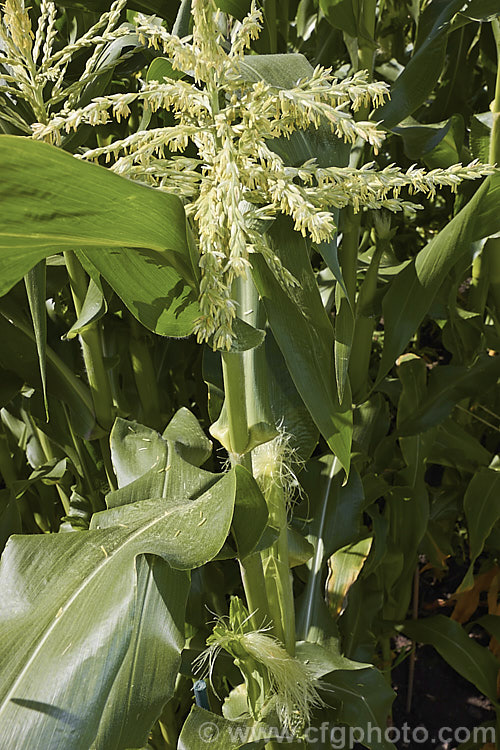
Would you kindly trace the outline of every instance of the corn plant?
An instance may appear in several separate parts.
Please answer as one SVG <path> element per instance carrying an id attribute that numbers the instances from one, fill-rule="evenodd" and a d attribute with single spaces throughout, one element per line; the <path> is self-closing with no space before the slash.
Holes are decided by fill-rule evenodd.
<path id="1" fill-rule="evenodd" d="M 461 29 L 485 29 L 498 42 L 498 17 L 486 2 L 412 4 L 412 17 L 387 3 L 321 2 L 319 10 L 302 1 L 295 12 L 267 4 L 185 0 L 164 19 L 161 3 L 118 1 L 102 12 L 97 2 L 88 13 L 43 0 L 30 10 L 19 0 L 8 0 L 1 16 L 0 47 L 2 115 L 0 232 L 2 367 L 0 454 L 1 492 L 1 619 L 0 736 L 5 747 L 92 748 L 275 748 L 280 732 L 293 747 L 330 746 L 313 741 L 310 728 L 320 725 L 385 728 L 394 694 L 390 686 L 391 640 L 395 627 L 438 648 L 451 664 L 496 704 L 497 658 L 467 638 L 462 616 L 406 621 L 421 553 L 437 571 L 461 543 L 465 518 L 471 564 L 458 596 L 477 590 L 475 565 L 499 520 L 497 447 L 472 410 L 480 382 L 484 414 L 499 410 L 492 390 L 498 379 L 498 175 L 498 63 L 492 123 L 476 115 L 468 149 L 457 119 L 426 125 L 412 117 L 440 84 L 448 36 Z M 390 29 L 399 19 L 428 30 L 390 92 L 388 65 L 377 70 L 374 48 L 405 57 Z M 435 322 L 452 364 L 430 362 L 419 339 L 424 319 Z M 434 54 L 432 75 L 416 88 L 424 54 Z M 346 42 L 325 68 L 325 30 L 330 41 Z M 429 466 L 443 467 L 438 491 L 429 484 Z M 382 750 L 395 746 L 381 733 L 366 746 Z M 467 303 L 457 305 L 458 289 L 470 275 Z M 486 629 L 498 631 L 492 593 Z M 495 560 L 495 535 L 487 544 L 486 568 Z M 427 168 L 407 161 L 421 157 Z"/>

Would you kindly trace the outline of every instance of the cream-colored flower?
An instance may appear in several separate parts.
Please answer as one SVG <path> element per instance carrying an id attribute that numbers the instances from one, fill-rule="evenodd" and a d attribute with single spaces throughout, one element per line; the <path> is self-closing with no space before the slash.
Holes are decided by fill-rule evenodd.
<path id="1" fill-rule="evenodd" d="M 475 179 L 491 172 L 491 168 L 476 163 L 429 172 L 413 167 L 405 171 L 391 165 L 378 172 L 372 164 L 359 169 L 331 167 L 319 168 L 313 159 L 293 169 L 268 145 L 273 139 L 292 134 L 296 130 L 327 124 L 336 136 L 355 145 L 360 139 L 379 149 L 385 136 L 372 121 L 356 121 L 350 110 L 380 106 L 389 93 L 386 84 L 370 81 L 363 70 L 342 81 L 335 80 L 330 70 L 319 66 L 289 89 L 246 79 L 240 66 L 242 55 L 259 32 L 263 17 L 254 0 L 246 18 L 229 26 L 213 0 L 192 0 L 193 34 L 182 39 L 166 30 L 159 18 L 137 14 L 137 31 L 143 43 L 164 51 L 175 68 L 194 78 L 194 82 L 168 79 L 144 83 L 140 91 L 99 97 L 81 109 L 64 108 L 46 122 L 33 125 L 33 136 L 57 142 L 62 133 L 77 129 L 83 123 L 96 125 L 127 117 L 134 101 L 151 111 L 172 111 L 176 122 L 172 126 L 141 131 L 83 154 L 81 158 L 106 161 L 115 172 L 181 196 L 197 236 L 201 277 L 199 304 L 201 313 L 194 330 L 199 341 L 210 341 L 215 348 L 231 348 L 232 324 L 237 311 L 230 292 L 235 279 L 248 274 L 252 254 L 260 252 L 283 287 L 292 294 L 297 281 L 283 265 L 258 227 L 259 220 L 271 220 L 281 213 L 291 216 L 296 230 L 317 244 L 330 239 L 336 231 L 332 210 L 350 205 L 358 212 L 363 207 L 396 211 L 419 207 L 400 198 L 402 189 L 433 196 L 437 187 L 450 186 L 453 190 L 462 179 Z M 124 0 L 117 0 L 92 33 L 108 36 L 118 32 L 113 25 Z M 199 154 L 186 170 L 179 158 L 191 142 Z M 49 58 L 47 72 L 65 65 L 69 52 L 62 51 Z M 90 44 L 90 32 L 76 44 Z"/>

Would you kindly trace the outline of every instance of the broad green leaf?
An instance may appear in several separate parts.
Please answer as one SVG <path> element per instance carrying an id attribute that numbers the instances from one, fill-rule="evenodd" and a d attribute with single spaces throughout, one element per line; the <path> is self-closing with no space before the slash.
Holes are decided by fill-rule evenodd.
<path id="1" fill-rule="evenodd" d="M 496 705 L 497 699 L 497 692 L 496 687 L 498 668 L 498 662 L 490 651 L 470 638 L 460 624 L 442 615 L 438 615 L 433 617 L 405 622 L 403 626 L 403 632 L 416 641 L 432 645 L 448 663 L 451 667 L 474 685 Z"/>
<path id="2" fill-rule="evenodd" d="M 119 489 L 106 495 L 106 502 L 109 509 L 133 503 L 145 497 L 167 498 L 171 496 L 180 497 L 196 497 L 203 489 L 212 485 L 221 477 L 197 467 L 210 456 L 212 444 L 203 433 L 196 418 L 186 409 L 182 407 L 174 416 L 161 436 L 150 428 L 120 419 L 116 420 L 110 436 L 111 453 Z M 255 480 L 245 468 L 237 465 L 234 470 L 236 481 L 235 507 L 231 529 L 237 551 L 227 544 L 221 554 L 222 559 L 229 557 L 243 557 L 252 553 L 260 540 L 268 520 L 268 512 L 265 500 Z"/>
<path id="3" fill-rule="evenodd" d="M 326 598 L 328 607 L 334 618 L 338 617 L 345 606 L 345 600 L 351 587 L 358 577 L 363 567 L 372 545 L 373 539 L 371 536 L 341 548 L 328 558 L 329 575 L 326 585 Z"/>
<path id="4" fill-rule="evenodd" d="M 491 454 L 477 439 L 451 418 L 438 426 L 434 434 L 431 452 L 433 463 L 464 469 L 468 471 L 475 471 L 478 467 L 489 465 L 491 458 Z"/>
<path id="5" fill-rule="evenodd" d="M 108 282 L 130 311 L 146 328 L 160 335 L 179 337 L 188 335 L 192 332 L 194 321 L 199 314 L 197 298 L 192 287 L 186 284 L 177 270 L 166 263 L 163 254 L 122 247 L 119 251 L 102 248 L 98 251 L 79 251 L 78 255 L 87 271 L 97 270 Z"/>
<path id="6" fill-rule="evenodd" d="M 425 431 L 446 419 L 457 402 L 468 396 L 472 397 L 476 396 L 479 387 L 483 393 L 494 387 L 500 376 L 500 358 L 482 355 L 472 367 L 449 365 L 435 368 L 430 374 L 426 393 L 424 397 L 408 411 L 405 419 L 398 420 L 398 431 L 400 435 L 410 435 Z"/>
<path id="7" fill-rule="evenodd" d="M 167 562 L 156 556 L 140 555 L 137 559 L 136 599 L 132 631 L 127 652 L 121 664 L 105 704 L 96 739 L 92 745 L 92 750 L 121 750 L 133 745 L 142 746 L 147 742 L 149 731 L 165 704 L 173 694 L 180 661 L 180 653 L 184 645 L 184 624 L 186 604 L 189 586 L 186 574 L 173 570 Z"/>
<path id="8" fill-rule="evenodd" d="M 257 744 L 249 746 L 247 742 L 251 741 L 252 722 L 231 721 L 204 709 L 193 706 L 184 724 L 178 741 L 177 750 L 237 750 L 244 747 L 250 747 L 254 750 L 261 750 L 265 743 L 264 738 Z M 264 735 L 258 726 L 254 728 L 262 739 Z"/>
<path id="9" fill-rule="evenodd" d="M 356 670 L 365 669 L 371 665 L 347 659 L 341 652 L 340 643 L 340 639 L 331 639 L 326 647 L 319 644 L 306 641 L 298 641 L 296 647 L 296 657 L 301 661 L 307 664 L 311 672 L 317 679 L 321 679 L 326 675 L 339 670 Z"/>
<path id="10" fill-rule="evenodd" d="M 395 695 L 383 674 L 374 668 L 334 671 L 323 679 L 331 692 L 326 693 L 328 701 L 338 706 L 335 718 L 336 727 L 333 728 L 332 740 L 339 741 L 342 737 L 340 723 L 358 729 L 354 739 L 372 750 L 395 750 L 395 746 L 385 738 L 385 730 L 387 726 L 387 721 Z M 379 742 L 379 734 L 373 729 L 378 727 L 381 729 Z"/>
<path id="11" fill-rule="evenodd" d="M 164 431 L 162 437 L 166 440 L 174 442 L 176 451 L 182 456 L 185 461 L 195 466 L 201 466 L 207 461 L 212 452 L 212 443 L 203 431 L 196 417 L 187 409 L 182 407 L 175 414 Z"/>
<path id="12" fill-rule="evenodd" d="M 284 54 L 247 55 L 239 64 L 238 69 L 241 76 L 244 80 L 257 82 L 262 80 L 271 85 L 280 88 L 289 88 L 295 85 L 298 80 L 310 77 L 314 70 L 304 55 L 295 53 Z"/>
<path id="13" fill-rule="evenodd" d="M 250 0 L 216 0 L 216 5 L 224 12 L 229 14 L 235 18 L 242 20 L 247 13 L 249 12 L 251 3 Z"/>
<path id="14" fill-rule="evenodd" d="M 46 356 L 47 334 L 47 324 L 45 303 L 46 297 L 46 269 L 45 260 L 42 260 L 27 273 L 25 277 L 25 284 L 33 326 L 38 357 L 44 402 L 46 413 L 48 418 L 47 383 L 47 371 Z"/>
<path id="15" fill-rule="evenodd" d="M 185 335 L 192 330 L 192 322 L 197 313 L 191 289 L 195 282 L 189 253 L 185 218 L 181 201 L 175 196 L 156 191 L 123 178 L 101 167 L 78 160 L 61 150 L 41 142 L 9 136 L 0 136 L 0 158 L 6 175 L 0 187 L 0 293 L 4 294 L 41 259 L 59 250 L 83 250 L 140 321 L 143 317 L 147 327 L 165 335 L 172 329 L 174 335 Z M 26 189 L 25 173 L 30 173 L 29 190 Z"/>
<path id="16" fill-rule="evenodd" d="M 444 122 L 423 125 L 413 118 L 409 117 L 392 130 L 403 138 L 406 156 L 413 160 L 422 159 L 429 169 L 448 167 L 460 162 L 465 131 L 464 121 L 462 115 L 453 115 L 448 121 Z"/>
<path id="17" fill-rule="evenodd" d="M 118 418 L 113 425 L 110 436 L 110 444 L 112 461 L 119 488 L 124 487 L 143 476 L 154 467 L 162 468 L 166 463 L 168 445 L 156 431 L 143 425 Z M 113 493 L 107 495 L 107 498 L 113 497 Z"/>
<path id="18" fill-rule="evenodd" d="M 343 402 L 339 404 L 337 392 L 333 356 L 333 329 L 323 306 L 303 238 L 291 230 L 289 222 L 277 220 L 270 231 L 276 244 L 276 251 L 283 263 L 300 283 L 290 293 L 284 290 L 262 257 L 256 254 L 253 260 L 253 277 L 264 304 L 270 325 L 296 387 L 321 433 L 347 473 L 349 469 L 352 432 L 352 417 L 350 393 L 346 390 Z"/>
<path id="19" fill-rule="evenodd" d="M 146 81 L 156 81 L 163 83 L 165 78 L 174 80 L 183 78 L 185 75 L 183 71 L 173 68 L 172 64 L 168 58 L 160 57 L 156 57 L 151 63 L 147 71 L 146 77 Z"/>
<path id="20" fill-rule="evenodd" d="M 414 262 L 404 268 L 393 281 L 383 300 L 383 312 L 385 323 L 385 336 L 383 353 L 377 378 L 378 383 L 387 374 L 428 311 L 436 294 L 449 271 L 469 250 L 472 243 L 482 238 L 492 235 L 500 230 L 500 214 L 497 209 L 500 198 L 500 174 L 496 174 L 486 179 L 469 202 L 436 237 L 431 240 L 417 256 Z"/>
<path id="21" fill-rule="evenodd" d="M 300 396 L 288 371 L 282 354 L 271 331 L 267 332 L 265 344 L 265 358 L 268 370 L 268 382 L 270 406 L 275 421 L 287 436 L 289 446 L 294 452 L 294 459 L 301 461 L 307 461 L 316 447 L 319 435 L 318 430 L 304 402 Z"/>
<path id="22" fill-rule="evenodd" d="M 411 114 L 423 103 L 434 87 L 441 74 L 445 58 L 447 43 L 447 36 L 453 16 L 464 6 L 463 0 L 434 0 L 426 8 L 420 17 L 419 32 L 415 52 L 392 88 L 390 101 L 375 111 L 376 121 L 382 120 L 384 127 L 392 128 Z"/>
<path id="23" fill-rule="evenodd" d="M 364 493 L 358 474 L 354 471 L 346 485 L 342 486 L 342 474 L 339 460 L 330 455 L 309 463 L 307 473 L 303 475 L 303 481 L 308 500 L 303 503 L 304 511 L 312 520 L 307 525 L 307 539 L 314 547 L 314 556 L 306 563 L 309 570 L 305 590 L 297 602 L 297 638 L 320 643 L 330 637 L 332 622 L 324 601 L 324 583 L 327 572 L 327 559 L 340 548 L 359 539 L 364 501 Z"/>
<path id="24" fill-rule="evenodd" d="M 340 29 L 351 37 L 374 43 L 367 31 L 364 19 L 365 8 L 363 0 L 320 0 L 320 7 L 328 20 L 334 27 Z"/>
<path id="25" fill-rule="evenodd" d="M 499 15 L 499 8 L 497 0 L 471 0 L 470 4 L 462 11 L 462 14 L 471 19 L 479 21 L 490 21 Z"/>
<path id="26" fill-rule="evenodd" d="M 470 128 L 470 145 L 473 157 L 480 160 L 484 163 L 488 163 L 490 156 L 490 140 L 493 123 L 493 112 L 486 112 L 474 115 L 471 119 Z"/>
<path id="27" fill-rule="evenodd" d="M 464 511 L 469 533 L 470 565 L 466 575 L 459 588 L 461 592 L 472 587 L 474 583 L 474 564 L 483 549 L 485 543 L 494 525 L 500 517 L 500 471 L 484 468 L 474 475 L 467 488 L 464 499 Z"/>
<path id="28" fill-rule="evenodd" d="M 146 497 L 166 498 L 170 496 L 186 498 L 198 495 L 203 489 L 217 481 L 218 476 L 186 462 L 175 442 L 162 439 L 157 433 L 147 437 L 147 429 L 140 425 L 125 423 L 127 430 L 131 430 L 129 438 L 117 445 L 116 437 L 111 439 L 113 464 L 118 475 L 119 488 L 106 496 L 106 506 L 110 509 L 137 502 Z M 131 460 L 134 450 L 141 454 L 143 458 L 135 462 Z M 129 470 L 123 468 L 128 462 L 130 458 Z M 133 479 L 133 473 L 138 475 Z"/>
<path id="29" fill-rule="evenodd" d="M 180 0 L 180 4 L 172 28 L 172 33 L 182 38 L 189 35 L 191 16 L 191 0 Z"/>
<path id="30" fill-rule="evenodd" d="M 3 668 L 0 680 L 0 742 L 6 746 L 29 747 L 35 744 L 63 750 L 77 737 L 79 745 L 86 748 L 93 742 L 111 689 L 125 661 L 132 637 L 138 604 L 136 556 L 146 554 L 158 556 L 168 563 L 175 581 L 169 588 L 169 596 L 182 597 L 188 581 L 185 571 L 202 565 L 217 555 L 229 531 L 234 508 L 235 476 L 231 471 L 192 500 L 179 494 L 162 499 L 146 499 L 96 514 L 88 532 L 11 538 L 4 552 L 0 569 L 1 608 L 0 613 L 1 653 Z M 86 712 L 75 712 L 74 706 L 81 702 L 81 684 L 86 690 Z M 169 654 L 175 672 L 179 653 L 174 639 Z M 134 707 L 124 706 L 147 733 L 146 718 L 135 715 Z M 48 569 L 58 586 L 46 585 Z M 147 676 L 142 675 L 143 686 L 150 683 Z M 178 484 L 184 485 L 181 466 Z M 21 638 L 24 649 L 16 648 Z"/>
<path id="31" fill-rule="evenodd" d="M 254 552 L 266 526 L 268 519 L 268 510 L 266 502 L 255 480 L 250 472 L 242 466 L 235 466 L 236 486 L 235 509 L 231 530 L 236 546 L 238 558 L 241 560 Z"/>
<path id="32" fill-rule="evenodd" d="M 110 435 L 111 454 L 119 489 L 146 475 L 152 468 L 163 469 L 167 464 L 168 448 L 170 442 L 177 453 L 184 461 L 195 466 L 201 466 L 211 455 L 212 443 L 203 432 L 197 420 L 189 410 L 181 408 L 176 413 L 165 429 L 163 435 L 148 427 L 119 418 L 115 422 Z M 113 493 L 109 493 L 108 499 L 113 497 Z"/>
<path id="33" fill-rule="evenodd" d="M 243 320 L 239 318 L 235 318 L 233 325 L 233 331 L 235 336 L 232 343 L 230 351 L 234 353 L 247 351 L 259 347 L 263 342 L 266 335 L 265 331 L 254 327 Z"/>

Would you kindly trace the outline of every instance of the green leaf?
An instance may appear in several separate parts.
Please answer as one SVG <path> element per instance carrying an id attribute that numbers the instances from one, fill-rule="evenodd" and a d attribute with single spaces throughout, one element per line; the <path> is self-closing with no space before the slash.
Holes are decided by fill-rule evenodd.
<path id="1" fill-rule="evenodd" d="M 469 532 L 470 566 L 458 590 L 464 591 L 474 586 L 474 564 L 484 547 L 485 542 L 493 527 L 500 517 L 500 472 L 487 468 L 483 468 L 474 475 L 467 488 L 464 499 L 464 511 Z"/>
<path id="2" fill-rule="evenodd" d="M 332 738 L 338 740 L 341 736 L 339 724 L 344 724 L 348 726 L 358 728 L 356 739 L 372 750 L 395 750 L 395 746 L 385 738 L 385 731 L 395 694 L 388 684 L 383 674 L 374 668 L 347 670 L 335 671 L 323 679 L 332 692 L 328 694 L 328 700 L 338 707 L 335 716 L 335 722 L 339 731 Z M 380 742 L 377 732 L 373 729 L 380 726 Z"/>
<path id="3" fill-rule="evenodd" d="M 191 0 L 180 0 L 180 4 L 172 27 L 172 34 L 176 35 L 182 38 L 189 35 L 191 16 Z"/>
<path id="4" fill-rule="evenodd" d="M 364 17 L 365 8 L 363 0 L 320 0 L 320 7 L 331 25 L 339 29 L 354 38 L 362 39 L 365 41 L 373 42 L 366 28 Z"/>
<path id="5" fill-rule="evenodd" d="M 25 383 L 36 389 L 42 389 L 35 338 L 31 327 L 6 299 L 0 301 L 0 339 L 2 343 L 0 350 L 0 366 L 15 373 Z M 73 429 L 80 435 L 87 438 L 92 437 L 96 425 L 92 401 L 89 389 L 72 371 L 50 346 L 46 346 L 47 375 L 47 386 L 49 398 L 56 398 L 66 403 L 71 412 Z"/>
<path id="6" fill-rule="evenodd" d="M 158 57 L 151 62 L 146 74 L 146 81 L 148 82 L 153 81 L 164 82 L 164 78 L 176 80 L 182 78 L 186 75 L 183 71 L 173 68 L 172 64 L 168 58 Z"/>
<path id="7" fill-rule="evenodd" d="M 429 169 L 448 167 L 460 162 L 465 131 L 464 120 L 458 113 L 445 122 L 426 124 L 422 124 L 410 117 L 405 120 L 392 130 L 401 136 L 404 143 L 405 153 L 409 159 L 415 160 L 419 159 L 423 160 Z"/>
<path id="8" fill-rule="evenodd" d="M 178 741 L 177 750 L 237 750 L 244 747 L 259 750 L 266 744 L 263 740 L 255 745 L 247 745 L 251 735 L 252 722 L 231 721 L 209 711 L 193 706 L 184 724 Z"/>
<path id="9" fill-rule="evenodd" d="M 200 314 L 196 295 L 192 287 L 184 281 L 179 272 L 173 267 L 167 264 L 164 256 L 155 252 L 148 252 L 124 247 L 119 250 L 110 250 L 103 248 L 98 252 L 78 252 L 78 256 L 85 268 L 91 273 L 96 270 L 105 278 L 133 315 L 148 329 L 159 335 L 177 337 L 187 336 L 192 332 L 194 321 Z"/>
<path id="10" fill-rule="evenodd" d="M 378 121 L 382 120 L 384 127 L 392 128 L 411 114 L 425 101 L 440 77 L 445 59 L 447 43 L 447 37 L 453 17 L 464 5 L 463 0 L 434 0 L 426 8 L 420 17 L 419 32 L 415 52 L 392 88 L 390 101 L 376 110 L 374 117 Z"/>
<path id="11" fill-rule="evenodd" d="M 236 466 L 236 487 L 235 510 L 231 531 L 236 544 L 237 554 L 240 560 L 251 554 L 257 546 L 266 526 L 269 514 L 266 502 L 255 480 L 250 472 L 242 466 Z"/>
<path id="12" fill-rule="evenodd" d="M 497 0 L 471 0 L 470 4 L 462 11 L 462 15 L 463 15 L 470 19 L 480 21 L 490 21 L 499 15 L 499 8 Z"/>
<path id="13" fill-rule="evenodd" d="M 154 467 L 162 468 L 166 464 L 168 445 L 156 431 L 143 425 L 118 418 L 113 425 L 110 436 L 110 446 L 113 465 L 119 489 L 124 487 L 143 476 Z M 107 498 L 114 497 L 112 492 Z"/>
<path id="14" fill-rule="evenodd" d="M 496 705 L 497 695 L 496 685 L 498 669 L 498 662 L 490 651 L 471 639 L 460 624 L 442 615 L 438 615 L 429 618 L 404 622 L 403 632 L 416 641 L 432 645 L 448 663 L 451 667 L 474 685 Z"/>
<path id="15" fill-rule="evenodd" d="M 283 263 L 300 282 L 291 294 L 284 290 L 260 254 L 253 258 L 253 277 L 264 304 L 270 325 L 296 387 L 320 431 L 346 471 L 349 472 L 352 431 L 352 417 L 350 393 L 346 392 L 343 402 L 339 404 L 337 392 L 333 356 L 333 329 L 323 306 L 303 237 L 292 231 L 288 221 L 277 220 L 271 230 L 276 246 L 276 251 Z"/>
<path id="16" fill-rule="evenodd" d="M 107 304 L 102 290 L 102 286 L 98 284 L 92 279 L 90 279 L 86 295 L 78 318 L 68 331 L 64 338 L 69 339 L 74 338 L 87 329 L 90 325 L 104 316 L 107 311 Z"/>
<path id="17" fill-rule="evenodd" d="M 106 702 L 92 750 L 121 750 L 135 744 L 139 746 L 145 744 L 151 727 L 160 714 L 163 707 L 173 694 L 180 661 L 180 653 L 184 645 L 184 622 L 189 583 L 187 575 L 173 570 L 168 563 L 156 556 L 140 555 L 137 559 L 136 603 L 128 649 L 119 669 Z"/>
<path id="18" fill-rule="evenodd" d="M 89 531 L 59 534 L 11 538 L 5 550 L 0 567 L 0 621 L 2 672 L 0 679 L 0 744 L 29 747 L 33 740 L 46 747 L 66 749 L 76 736 L 81 747 L 88 747 L 95 739 L 105 705 L 109 715 L 109 726 L 102 730 L 106 733 L 124 719 L 137 722 L 137 732 L 148 733 L 153 710 L 146 699 L 143 704 L 144 714 L 137 716 L 135 704 L 109 704 L 108 699 L 122 697 L 128 688 L 112 686 L 119 677 L 130 679 L 129 648 L 137 653 L 139 637 L 144 648 L 139 621 L 142 591 L 146 596 L 147 582 L 154 580 L 145 568 L 138 568 L 137 557 L 145 554 L 161 557 L 169 567 L 167 611 L 172 597 L 173 612 L 178 612 L 178 599 L 183 600 L 188 584 L 187 570 L 200 566 L 216 556 L 228 534 L 233 514 L 236 481 L 234 472 L 207 480 L 191 500 L 195 485 L 190 479 L 191 465 L 180 462 L 172 489 L 182 488 L 162 499 L 144 499 L 95 514 Z M 169 673 L 178 671 L 180 638 L 172 632 L 168 653 Z M 152 670 L 136 675 L 137 685 L 129 691 L 151 690 Z M 81 686 L 84 678 L 87 703 L 85 713 L 73 710 L 81 701 Z M 48 569 L 58 586 L 45 585 Z M 143 652 L 137 660 L 137 667 L 147 664 Z M 145 609 L 158 612 L 157 600 Z M 15 647 L 22 639 L 23 649 Z"/>
<path id="19" fill-rule="evenodd" d="M 438 427 L 434 435 L 431 451 L 432 461 L 434 463 L 466 470 L 473 473 L 479 466 L 487 466 L 491 459 L 491 454 L 477 439 L 451 418 Z"/>
<path id="20" fill-rule="evenodd" d="M 233 322 L 233 330 L 235 337 L 232 343 L 230 351 L 233 352 L 244 352 L 259 347 L 264 341 L 266 334 L 264 330 L 258 329 L 239 318 L 235 318 Z"/>
<path id="21" fill-rule="evenodd" d="M 267 373 L 270 405 L 275 424 L 279 425 L 287 436 L 289 441 L 288 445 L 294 452 L 294 459 L 307 462 L 317 444 L 319 435 L 318 430 L 304 402 L 300 396 L 288 371 L 282 354 L 271 331 L 267 332 L 265 343 L 265 358 L 267 365 Z"/>
<path id="22" fill-rule="evenodd" d="M 340 639 L 331 639 L 326 647 L 319 644 L 306 641 L 298 641 L 296 647 L 296 655 L 299 660 L 307 664 L 315 678 L 320 679 L 329 674 L 338 670 L 358 670 L 365 669 L 370 665 L 348 659 L 340 652 Z"/>
<path id="23" fill-rule="evenodd" d="M 171 496 L 180 497 L 196 497 L 202 490 L 218 481 L 221 476 L 198 468 L 211 454 L 212 443 L 204 434 L 195 416 L 183 407 L 174 416 L 162 435 L 147 427 L 118 418 L 111 432 L 110 441 L 112 458 L 119 489 L 106 495 L 106 502 L 109 509 L 133 503 L 144 497 L 167 498 Z M 244 467 L 238 466 L 234 468 L 236 487 L 235 506 L 231 529 L 236 546 L 236 552 L 227 544 L 222 554 L 223 559 L 237 556 L 241 558 L 252 553 L 257 546 L 268 521 L 268 510 L 264 497 L 252 476 Z"/>
<path id="24" fill-rule="evenodd" d="M 473 242 L 496 233 L 500 230 L 500 214 L 497 209 L 500 198 L 500 174 L 496 174 L 486 179 L 469 202 L 438 235 L 429 242 L 412 263 L 405 267 L 403 271 L 397 275 L 384 297 L 382 306 L 385 323 L 385 334 L 384 347 L 377 378 L 378 383 L 387 374 L 430 308 L 434 298 L 450 269 L 460 261 L 469 250 Z"/>
<path id="25" fill-rule="evenodd" d="M 282 54 L 246 55 L 237 68 L 241 76 L 245 81 L 256 82 L 263 80 L 270 85 L 279 88 L 289 88 L 295 85 L 298 79 L 309 78 L 314 70 L 304 55 L 296 53 Z"/>
<path id="26" fill-rule="evenodd" d="M 495 386 L 500 376 L 500 358 L 485 355 L 480 356 L 474 365 L 470 367 L 449 365 L 436 367 L 430 374 L 426 393 L 419 403 L 414 405 L 408 412 L 405 419 L 398 420 L 398 431 L 400 435 L 410 435 L 425 431 L 447 418 L 455 405 L 466 396 L 475 397 L 478 391 L 478 384 L 484 393 Z"/>
<path id="27" fill-rule="evenodd" d="M 470 146 L 473 157 L 485 163 L 489 163 L 490 153 L 490 144 L 491 132 L 493 125 L 493 113 L 489 111 L 488 112 L 477 114 L 471 118 L 470 127 Z"/>
<path id="28" fill-rule="evenodd" d="M 104 168 L 78 160 L 61 150 L 41 142 L 10 136 L 0 136 L 0 156 L 6 175 L 0 186 L 0 294 L 4 294 L 39 261 L 57 250 L 82 250 L 124 301 L 134 315 L 150 329 L 166 335 L 186 335 L 192 331 L 192 322 L 198 313 L 191 289 L 195 284 L 187 240 L 185 216 L 181 201 L 175 196 L 156 191 L 123 178 Z M 25 178 L 27 172 L 31 175 L 28 189 Z"/>
<path id="29" fill-rule="evenodd" d="M 216 0 L 217 7 L 224 12 L 229 14 L 235 18 L 242 20 L 249 11 L 251 4 L 250 0 Z"/>
<path id="30" fill-rule="evenodd" d="M 195 466 L 201 466 L 207 461 L 212 452 L 212 442 L 205 434 L 195 416 L 187 409 L 182 407 L 175 414 L 164 431 L 162 436 L 165 440 L 174 442 L 176 451 L 181 455 L 184 460 Z"/>

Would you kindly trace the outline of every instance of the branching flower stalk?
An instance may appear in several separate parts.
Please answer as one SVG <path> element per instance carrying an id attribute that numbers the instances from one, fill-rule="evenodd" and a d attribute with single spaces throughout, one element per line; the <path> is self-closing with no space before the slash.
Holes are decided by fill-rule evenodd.
<path id="1" fill-rule="evenodd" d="M 0 94 L 4 94 L 6 102 L 24 100 L 33 111 L 35 122 L 48 123 L 61 107 L 66 111 L 73 109 L 78 102 L 80 94 L 87 85 L 115 65 L 115 60 L 109 65 L 98 66 L 99 57 L 107 44 L 130 33 L 130 28 L 120 23 L 121 14 L 126 5 L 126 0 L 116 0 L 111 6 L 83 36 L 60 49 L 55 49 L 57 10 L 55 3 L 50 0 L 42 0 L 37 26 L 34 32 L 28 10 L 23 0 L 6 0 L 0 20 L 0 65 L 3 69 L 0 75 Z M 69 83 L 65 80 L 67 69 L 74 56 L 83 49 L 91 49 L 84 72 L 78 81 Z M 28 133 L 31 123 L 25 123 Z M 122 59 L 131 54 L 126 52 Z"/>
<path id="2" fill-rule="evenodd" d="M 403 186 L 426 194 L 445 184 L 454 186 L 462 179 L 474 179 L 490 172 L 478 163 L 426 175 L 420 170 L 400 171 L 396 166 L 378 173 L 371 164 L 360 170 L 333 168 L 318 171 L 314 161 L 292 170 L 269 146 L 271 139 L 289 136 L 293 131 L 327 123 L 337 136 L 354 145 L 360 138 L 377 150 L 385 137 L 373 121 L 357 121 L 349 112 L 380 105 L 389 94 L 385 83 L 371 82 L 362 70 L 343 82 L 335 81 L 329 69 L 317 67 L 309 78 L 299 80 L 293 88 L 283 89 L 250 77 L 242 63 L 245 51 L 260 32 L 262 16 L 254 2 L 247 17 L 231 31 L 228 51 L 221 27 L 221 15 L 213 0 L 193 0 L 193 35 L 182 39 L 168 32 L 155 18 L 137 14 L 137 31 L 142 42 L 168 55 L 174 68 L 193 78 L 193 83 L 183 80 L 149 81 L 137 92 L 100 97 L 78 110 L 62 109 L 60 113 L 33 126 L 33 136 L 58 142 L 62 133 L 77 129 L 82 122 L 95 125 L 129 116 L 131 102 L 140 101 L 152 111 L 171 110 L 178 122 L 173 126 L 141 131 L 81 155 L 85 159 L 112 161 L 112 171 L 175 193 L 181 184 L 187 212 L 197 229 L 201 278 L 199 297 L 201 313 L 195 329 L 199 341 L 210 341 L 216 349 L 230 349 L 234 334 L 232 325 L 238 307 L 231 290 L 233 281 L 251 271 L 251 253 L 262 252 L 283 286 L 290 289 L 295 282 L 275 259 L 264 237 L 254 228 L 257 221 L 284 213 L 293 217 L 295 229 L 317 243 L 330 239 L 336 229 L 330 209 L 351 205 L 356 212 L 364 206 L 399 211 L 410 204 L 398 196 Z M 191 141 L 197 147 L 198 159 L 179 159 L 175 154 L 183 152 Z M 251 207 L 243 213 L 242 202 Z"/>

